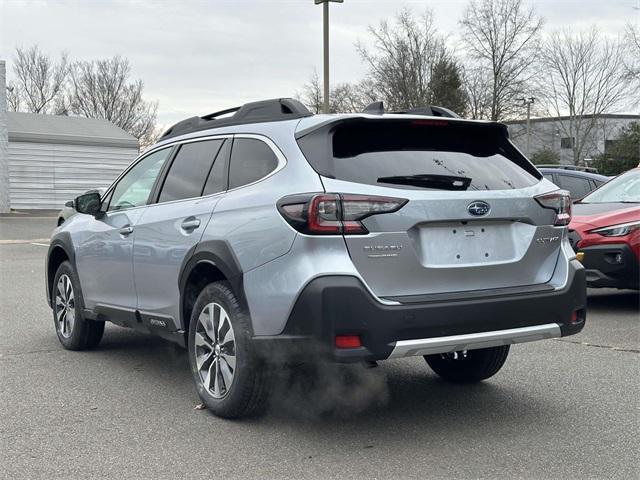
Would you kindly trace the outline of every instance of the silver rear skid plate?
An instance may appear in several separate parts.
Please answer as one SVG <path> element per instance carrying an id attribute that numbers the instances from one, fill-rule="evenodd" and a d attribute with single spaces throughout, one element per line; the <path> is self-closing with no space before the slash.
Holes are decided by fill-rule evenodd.
<path id="1" fill-rule="evenodd" d="M 459 335 L 432 338 L 397 341 L 389 359 L 405 357 L 447 353 L 458 351 L 479 349 L 528 342 L 553 338 L 561 336 L 560 326 L 554 322 L 549 324 L 518 328 Z"/>

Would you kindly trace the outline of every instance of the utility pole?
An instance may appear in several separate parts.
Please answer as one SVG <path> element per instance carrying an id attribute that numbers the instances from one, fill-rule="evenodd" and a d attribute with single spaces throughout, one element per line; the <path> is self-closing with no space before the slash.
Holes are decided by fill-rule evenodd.
<path id="1" fill-rule="evenodd" d="M 0 60 L 0 213 L 10 213 L 9 178 L 8 155 L 8 136 L 7 113 L 7 99 L 6 76 L 6 66 L 4 60 Z"/>
<path id="2" fill-rule="evenodd" d="M 341 3 L 345 0 L 314 0 L 316 5 L 323 3 L 323 113 L 328 114 L 330 109 L 329 106 L 330 102 L 329 95 L 329 2 Z"/>
<path id="3" fill-rule="evenodd" d="M 525 98 L 518 99 L 524 105 L 526 105 L 527 109 L 526 129 L 527 135 L 526 152 L 526 156 L 529 157 L 530 155 L 530 116 L 531 106 L 535 101 L 535 97 L 531 97 Z"/>

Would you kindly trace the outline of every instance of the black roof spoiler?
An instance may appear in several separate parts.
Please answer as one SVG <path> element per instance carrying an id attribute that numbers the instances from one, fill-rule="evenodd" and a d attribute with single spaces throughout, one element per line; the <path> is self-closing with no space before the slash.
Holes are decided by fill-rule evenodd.
<path id="1" fill-rule="evenodd" d="M 433 116 L 453 118 L 462 118 L 454 112 L 444 107 L 431 105 L 426 106 L 390 112 L 387 113 L 400 114 L 407 114 L 416 115 Z M 378 101 L 372 103 L 365 107 L 362 113 L 381 115 L 385 113 L 384 105 L 382 101 Z"/>
<path id="2" fill-rule="evenodd" d="M 159 140 L 163 140 L 180 135 L 213 128 L 232 125 L 287 120 L 306 117 L 313 115 L 300 101 L 290 98 L 280 98 L 247 103 L 239 107 L 230 108 L 200 117 L 197 116 L 178 122 L 163 133 Z M 232 116 L 224 116 L 232 113 Z"/>
<path id="3" fill-rule="evenodd" d="M 362 122 L 387 121 L 391 122 L 398 121 L 410 121 L 410 119 L 402 119 L 386 117 L 381 117 L 380 120 L 368 118 L 357 114 L 346 116 L 334 116 L 320 122 L 296 131 L 295 135 L 296 141 L 307 135 L 327 127 L 333 128 L 347 123 L 364 121 Z M 455 124 L 462 125 L 476 125 L 480 124 L 488 127 L 492 126 L 500 128 L 506 137 L 509 138 L 509 132 L 506 124 L 500 122 L 466 119 L 454 114 L 450 118 L 455 118 Z M 389 112 L 392 113 L 401 113 L 410 114 L 409 110 L 404 112 Z M 414 115 L 426 115 L 423 113 L 410 113 Z M 361 112 L 372 114 L 370 110 L 369 112 Z"/>

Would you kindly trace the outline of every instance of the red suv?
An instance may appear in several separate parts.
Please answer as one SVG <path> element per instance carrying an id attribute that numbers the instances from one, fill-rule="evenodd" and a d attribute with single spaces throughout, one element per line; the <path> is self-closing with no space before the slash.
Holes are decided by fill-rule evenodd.
<path id="1" fill-rule="evenodd" d="M 639 289 L 640 251 L 640 168 L 636 168 L 617 177 L 592 192 L 574 204 L 573 218 L 570 227 L 569 237 L 572 245 L 585 266 L 588 287 L 606 287 Z"/>

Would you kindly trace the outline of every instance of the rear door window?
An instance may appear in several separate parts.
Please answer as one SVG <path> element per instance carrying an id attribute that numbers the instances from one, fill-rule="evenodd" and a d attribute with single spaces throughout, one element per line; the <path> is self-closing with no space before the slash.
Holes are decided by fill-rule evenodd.
<path id="1" fill-rule="evenodd" d="M 197 197 L 201 196 L 204 188 L 205 182 L 218 152 L 223 142 L 222 138 L 214 140 L 202 141 L 182 144 L 170 168 L 163 185 L 158 202 L 164 202 Z"/>
<path id="2" fill-rule="evenodd" d="M 508 140 L 504 127 L 497 124 L 466 123 L 443 120 L 373 120 L 358 118 L 327 126 L 300 138 L 298 142 L 307 159 L 317 172 L 324 176 L 358 183 L 416 189 L 504 190 L 528 187 L 538 182 L 543 177 L 515 148 Z"/>
<path id="3" fill-rule="evenodd" d="M 581 198 L 591 191 L 591 186 L 588 179 L 585 179 L 578 177 L 570 175 L 557 175 L 558 179 L 558 186 L 564 189 L 569 191 L 572 199 L 576 199 Z"/>
<path id="4" fill-rule="evenodd" d="M 270 147 L 264 142 L 258 139 L 246 138 L 235 138 L 233 144 L 229 169 L 229 189 L 235 188 L 252 183 L 266 176 L 278 167 L 278 161 L 276 155 Z"/>

